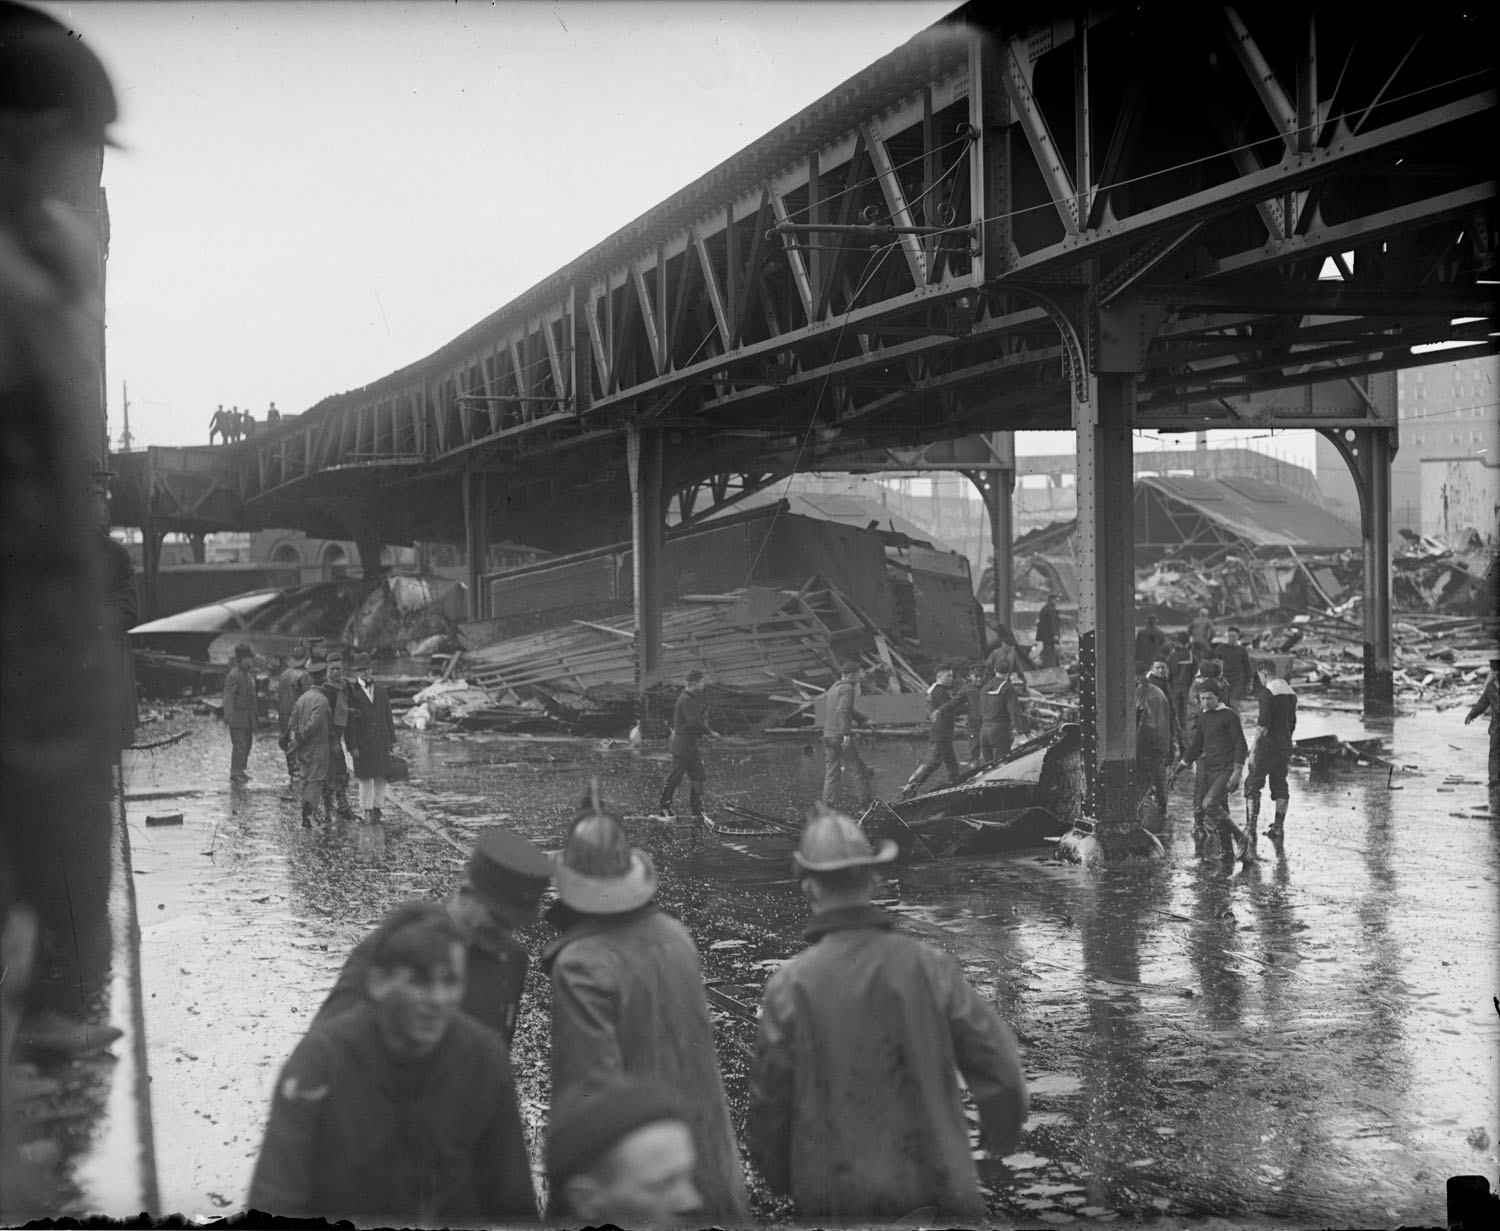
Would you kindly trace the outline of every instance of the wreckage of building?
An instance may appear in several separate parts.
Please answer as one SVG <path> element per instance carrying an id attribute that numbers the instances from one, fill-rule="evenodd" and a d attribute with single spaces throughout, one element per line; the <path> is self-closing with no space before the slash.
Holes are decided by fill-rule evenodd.
<path id="1" fill-rule="evenodd" d="M 1352 472 L 1360 501 L 1363 697 L 1375 709 L 1392 703 L 1390 474 L 1397 443 L 1395 370 L 1494 354 L 1497 104 L 1481 10 L 1442 9 L 1415 50 L 1400 23 L 1348 22 L 1342 8 L 1314 3 L 1295 14 L 1086 5 L 1063 15 L 966 4 L 576 258 L 436 351 L 360 388 L 327 398 L 284 427 L 217 450 L 216 462 L 119 459 L 122 494 L 154 545 L 163 531 L 277 524 L 355 540 L 362 555 L 415 538 L 466 541 L 472 618 L 488 618 L 487 544 L 507 538 L 563 554 L 631 534 L 636 687 L 644 692 L 664 681 L 664 573 L 668 523 L 688 524 L 800 470 L 918 469 L 931 460 L 969 475 L 984 494 L 997 558 L 995 616 L 1009 624 L 1013 431 L 1070 429 L 1076 437 L 1079 523 L 1076 547 L 1086 803 L 1107 849 L 1132 846 L 1135 723 L 1130 665 L 1134 609 L 1133 435 L 1139 430 L 1310 429 L 1324 434 Z"/>

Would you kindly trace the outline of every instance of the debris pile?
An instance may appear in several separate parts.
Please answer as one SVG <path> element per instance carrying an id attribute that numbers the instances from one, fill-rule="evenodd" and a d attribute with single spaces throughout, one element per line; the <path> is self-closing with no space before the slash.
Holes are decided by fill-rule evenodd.
<path id="1" fill-rule="evenodd" d="M 1481 614 L 1496 610 L 1498 553 L 1474 539 L 1458 549 L 1443 541 L 1402 528 L 1403 546 L 1393 555 L 1392 602 L 1397 610 Z"/>

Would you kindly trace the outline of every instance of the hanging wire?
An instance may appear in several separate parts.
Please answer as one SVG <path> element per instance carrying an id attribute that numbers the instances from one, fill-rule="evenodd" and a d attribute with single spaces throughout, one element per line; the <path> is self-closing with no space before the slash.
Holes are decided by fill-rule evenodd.
<path id="1" fill-rule="evenodd" d="M 885 258 L 899 245 L 899 241 L 893 241 L 872 252 L 852 294 L 833 347 L 833 354 L 836 355 L 859 297 L 878 271 Z M 773 513 L 771 524 L 772 529 L 780 515 L 779 502 L 785 499 L 816 426 L 821 403 L 832 377 L 832 368 L 830 363 L 813 404 L 807 427 L 804 432 L 776 509 Z M 748 586 L 770 539 L 768 530 L 746 572 L 744 586 Z"/>

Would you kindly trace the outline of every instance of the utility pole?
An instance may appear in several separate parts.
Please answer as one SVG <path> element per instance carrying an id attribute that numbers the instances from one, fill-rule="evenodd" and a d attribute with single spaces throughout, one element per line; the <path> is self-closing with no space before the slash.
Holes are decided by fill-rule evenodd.
<path id="1" fill-rule="evenodd" d="M 121 445 L 122 451 L 128 452 L 131 447 L 131 437 L 128 413 L 128 384 L 122 380 L 122 428 Z"/>

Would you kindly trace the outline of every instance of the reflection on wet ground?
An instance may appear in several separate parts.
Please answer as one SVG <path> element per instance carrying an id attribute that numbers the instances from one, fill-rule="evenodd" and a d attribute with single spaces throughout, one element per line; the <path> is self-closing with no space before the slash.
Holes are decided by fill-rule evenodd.
<path id="1" fill-rule="evenodd" d="M 1212 1214 L 1247 1224 L 1273 1218 L 1316 1226 L 1441 1222 L 1447 1175 L 1496 1171 L 1500 1105 L 1500 1026 L 1491 1003 L 1500 948 L 1496 825 L 1484 802 L 1484 732 L 1427 712 L 1367 730 L 1390 736 L 1394 759 L 1415 773 L 1350 767 L 1295 772 L 1284 851 L 1262 839 L 1263 862 L 1226 876 L 1216 858 L 1192 854 L 1187 781 L 1175 796 L 1166 863 L 1089 874 L 1036 851 L 899 868 L 884 889 L 904 928 L 952 952 L 1017 1030 L 1031 1083 L 1033 1111 L 1018 1154 L 980 1164 L 996 1218 L 1026 1224 Z M 448 890 L 478 829 L 501 822 L 555 849 L 591 774 L 599 775 L 605 799 L 632 814 L 655 799 L 666 755 L 600 743 L 403 734 L 413 779 L 397 789 L 383 827 L 346 825 L 303 831 L 273 742 L 256 745 L 248 789 L 227 789 L 227 734 L 204 721 L 185 742 L 130 766 L 128 812 L 139 903 L 157 1148 L 164 1209 L 210 1215 L 242 1203 L 274 1073 L 309 1021 L 349 947 L 394 902 Z M 708 977 L 753 1004 L 768 972 L 800 947 L 806 911 L 790 874 L 787 840 L 717 837 L 687 824 L 630 822 L 661 871 L 661 899 L 696 935 Z M 727 743 L 709 749 L 709 797 L 793 817 L 822 787 L 821 749 L 796 741 Z M 547 986 L 534 969 L 514 1050 L 526 1117 L 534 1136 L 546 1118 Z M 721 1061 L 740 1118 L 753 1024 L 716 1009 Z M 912 740 L 877 740 L 866 755 L 891 794 L 921 752 Z M 1306 733 L 1366 734 L 1357 716 L 1306 714 Z M 182 826 L 146 827 L 146 813 L 181 810 Z M 780 1209 L 756 1185 L 758 1214 Z M 525 937 L 535 950 L 548 938 L 540 925 Z"/>

